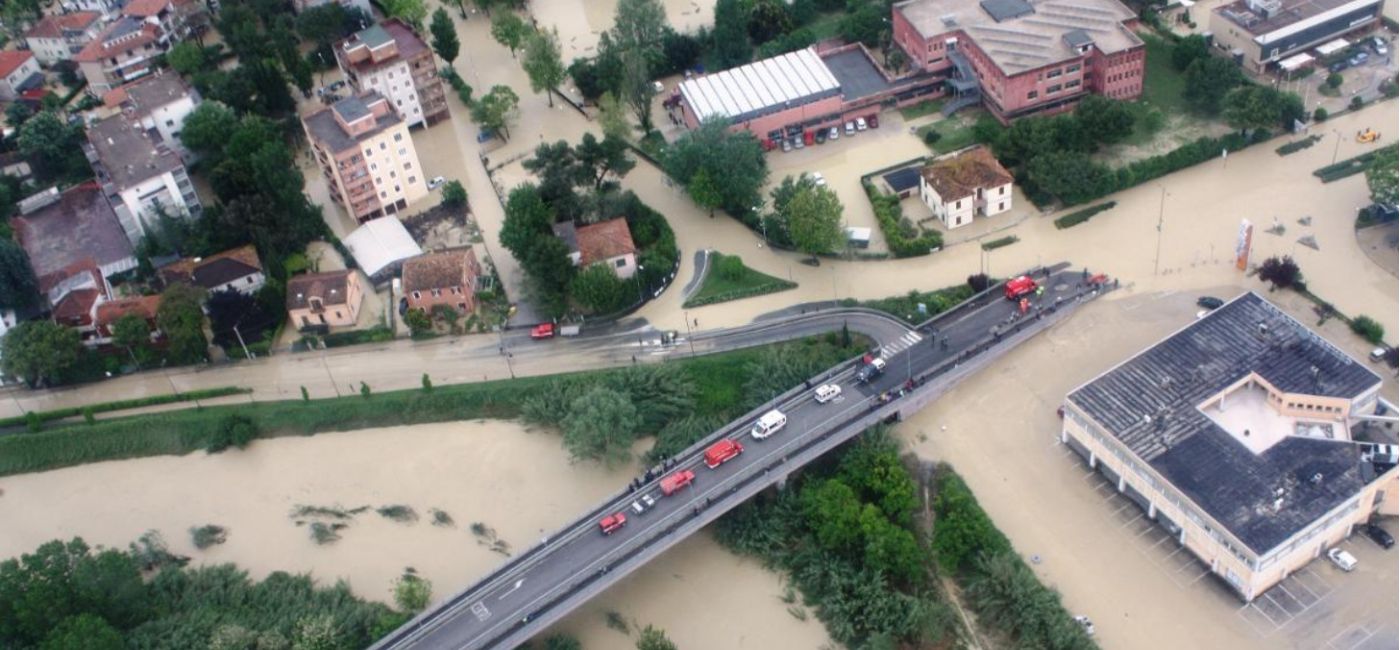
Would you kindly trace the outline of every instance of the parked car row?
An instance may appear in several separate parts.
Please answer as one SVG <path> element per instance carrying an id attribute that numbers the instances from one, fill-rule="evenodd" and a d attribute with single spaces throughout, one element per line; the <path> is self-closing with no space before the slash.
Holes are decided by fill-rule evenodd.
<path id="1" fill-rule="evenodd" d="M 845 135 L 849 137 L 861 132 L 879 127 L 878 113 L 845 122 L 843 126 L 834 126 L 813 131 L 805 131 L 798 136 L 783 137 L 780 144 L 782 151 L 789 152 L 795 149 L 803 149 L 808 144 L 823 144 L 828 141 L 834 141 L 840 139 L 843 128 Z"/>

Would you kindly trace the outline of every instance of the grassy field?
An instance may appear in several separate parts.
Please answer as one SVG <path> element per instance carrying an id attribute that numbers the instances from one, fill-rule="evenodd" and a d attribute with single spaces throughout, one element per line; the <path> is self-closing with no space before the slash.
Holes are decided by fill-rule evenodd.
<path id="1" fill-rule="evenodd" d="M 967 109 L 957 115 L 922 127 L 918 131 L 918 136 L 922 139 L 927 131 L 935 131 L 940 134 L 941 138 L 928 147 L 938 154 L 947 153 L 969 146 L 975 143 L 973 128 L 982 112 Z"/>
<path id="2" fill-rule="evenodd" d="M 902 116 L 907 120 L 909 120 L 935 113 L 941 110 L 946 101 L 945 99 L 932 99 L 914 105 L 899 109 Z"/>
<path id="3" fill-rule="evenodd" d="M 793 282 L 768 275 L 744 266 L 738 257 L 714 253 L 711 257 L 710 266 L 700 286 L 695 293 L 685 301 L 684 307 L 690 308 L 767 294 L 794 288 L 798 285 Z"/>
<path id="4" fill-rule="evenodd" d="M 416 389 L 306 401 L 285 401 L 217 406 L 101 420 L 94 423 L 57 427 L 37 433 L 18 433 L 0 437 L 0 476 L 47 470 L 99 461 L 165 455 L 181 455 L 205 449 L 232 416 L 250 419 L 261 438 L 356 430 L 367 428 L 486 418 L 516 418 L 528 397 L 559 388 L 558 382 L 596 382 L 600 376 L 629 372 L 630 367 L 576 373 L 434 387 L 431 391 Z M 842 347 L 834 333 L 763 348 L 748 349 L 677 361 L 696 384 L 694 415 L 728 417 L 742 411 L 752 397 L 743 390 L 763 354 L 775 349 L 779 355 L 798 356 L 825 367 L 851 357 L 868 342 L 856 336 L 851 345 Z"/>
<path id="5" fill-rule="evenodd" d="M 1171 62 L 1172 44 L 1156 35 L 1142 34 L 1146 46 L 1147 56 L 1143 93 L 1140 100 L 1128 103 L 1134 112 L 1135 126 L 1133 134 L 1125 140 L 1125 144 L 1136 146 L 1145 145 L 1155 137 L 1170 116 L 1183 114 L 1188 110 L 1183 95 L 1185 83 L 1184 75 L 1173 67 Z"/>

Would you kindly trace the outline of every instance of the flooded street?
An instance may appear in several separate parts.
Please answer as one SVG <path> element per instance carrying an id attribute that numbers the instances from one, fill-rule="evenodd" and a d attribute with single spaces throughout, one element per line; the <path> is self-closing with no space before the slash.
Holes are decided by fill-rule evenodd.
<path id="1" fill-rule="evenodd" d="M 324 584 L 345 579 L 359 596 L 391 603 L 391 583 L 409 566 L 434 583 L 434 598 L 445 598 L 491 570 L 506 558 L 472 534 L 472 523 L 487 525 L 513 551 L 523 550 L 618 488 L 634 475 L 635 466 L 608 471 L 594 464 L 571 464 L 556 433 L 529 430 L 511 421 L 476 421 L 399 427 L 258 441 L 244 451 L 116 461 L 0 479 L 0 559 L 18 556 L 51 539 L 81 536 L 91 544 L 122 548 L 148 530 L 159 530 L 174 553 L 192 556 L 194 564 L 234 562 L 258 579 L 274 571 L 309 572 Z M 778 576 L 726 552 L 704 534 L 669 552 L 560 625 L 583 636 L 589 647 L 613 647 L 621 638 L 603 625 L 602 610 L 618 610 L 632 619 L 661 626 L 686 647 L 816 648 L 827 641 L 820 622 L 800 622 L 787 613 Z M 290 513 L 299 506 L 371 509 L 350 517 L 339 541 L 318 546 Z M 229 529 L 228 542 L 201 552 L 193 547 L 188 528 L 212 523 Z M 417 522 L 397 523 L 373 511 L 386 505 L 409 505 L 419 515 Z M 702 621 L 685 604 L 695 600 L 720 604 Z M 436 507 L 452 516 L 453 526 L 433 526 L 429 512 Z M 713 615 L 729 623 L 715 627 Z"/>

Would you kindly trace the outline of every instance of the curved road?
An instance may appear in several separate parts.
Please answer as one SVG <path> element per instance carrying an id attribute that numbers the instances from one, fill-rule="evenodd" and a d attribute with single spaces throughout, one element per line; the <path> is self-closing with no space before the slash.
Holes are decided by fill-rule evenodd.
<path id="1" fill-rule="evenodd" d="M 826 404 L 817 404 L 807 386 L 800 386 L 737 420 L 678 455 L 666 469 L 647 473 L 638 490 L 626 489 L 478 582 L 381 640 L 373 648 L 510 648 L 727 510 L 878 421 L 913 412 L 984 363 L 1069 313 L 1082 297 L 1095 295 L 1080 286 L 1080 273 L 1060 273 L 1049 280 L 1047 294 L 1038 300 L 1047 317 L 1016 315 L 1016 304 L 1000 298 L 998 287 L 951 310 L 920 328 L 928 337 L 903 326 L 887 331 L 893 319 L 859 317 L 859 326 L 876 325 L 887 369 L 868 384 L 855 380 L 857 360 L 843 363 L 807 383 L 834 383 L 842 387 L 842 396 Z M 745 327 L 747 337 L 775 336 L 794 327 L 838 326 L 835 317 L 850 316 L 852 329 L 857 328 L 856 314 L 842 311 L 801 315 Z M 743 454 L 712 470 L 703 465 L 703 450 L 719 438 L 737 440 L 746 447 Z M 753 439 L 748 430 L 757 416 L 774 407 L 786 414 L 787 426 L 764 441 Z M 660 478 L 680 470 L 695 472 L 695 484 L 666 498 L 659 490 Z M 610 535 L 600 533 L 599 518 L 617 512 L 626 512 L 629 524 Z M 654 497 L 657 506 L 637 516 L 629 506 L 643 494 Z M 908 396 L 886 401 L 881 398 L 911 384 L 917 388 Z"/>

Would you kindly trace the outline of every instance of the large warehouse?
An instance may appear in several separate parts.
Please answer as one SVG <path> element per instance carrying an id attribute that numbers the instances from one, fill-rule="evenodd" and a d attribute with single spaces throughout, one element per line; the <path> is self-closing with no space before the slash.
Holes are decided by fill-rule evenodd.
<path id="1" fill-rule="evenodd" d="M 1395 456 L 1357 438 L 1361 419 L 1374 411 L 1382 383 L 1381 378 L 1254 293 L 1246 293 L 1071 392 L 1065 400 L 1062 440 L 1170 532 L 1247 602 L 1334 546 L 1374 514 L 1396 515 L 1400 500 Z"/>
<path id="2" fill-rule="evenodd" d="M 692 129 L 704 120 L 719 118 L 728 120 L 733 128 L 748 130 L 771 148 L 785 139 L 809 139 L 819 130 L 841 125 L 845 121 L 877 113 L 882 103 L 890 101 L 902 105 L 922 101 L 940 91 L 938 77 L 921 73 L 895 78 L 883 72 L 862 45 L 855 44 L 822 51 L 810 47 L 723 71 L 683 81 L 677 89 L 683 121 Z"/>

